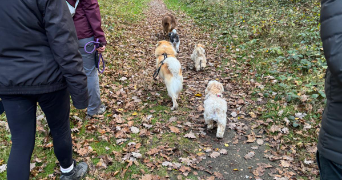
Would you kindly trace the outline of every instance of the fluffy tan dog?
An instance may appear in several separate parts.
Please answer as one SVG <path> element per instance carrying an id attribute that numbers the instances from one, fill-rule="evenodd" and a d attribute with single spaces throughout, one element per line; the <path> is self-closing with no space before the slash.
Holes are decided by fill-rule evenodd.
<path id="1" fill-rule="evenodd" d="M 217 121 L 217 130 L 216 137 L 219 138 L 223 138 L 224 132 L 225 132 L 227 117 L 226 113 L 227 111 L 227 103 L 223 97 L 222 92 L 223 94 L 224 90 L 223 86 L 220 82 L 216 81 L 210 81 L 205 91 L 206 97 L 205 96 L 204 107 L 204 119 L 208 129 L 213 129 L 213 121 Z"/>
<path id="2" fill-rule="evenodd" d="M 172 30 L 175 29 L 176 25 L 176 20 L 174 16 L 170 14 L 167 14 L 163 17 L 162 22 L 163 27 L 164 31 L 164 34 L 168 34 L 171 33 Z"/>
<path id="3" fill-rule="evenodd" d="M 172 98 L 173 106 L 170 110 L 174 110 L 178 108 L 177 98 L 178 98 L 181 91 L 182 91 L 183 85 L 183 78 L 182 74 L 181 65 L 179 61 L 178 61 L 176 57 L 177 53 L 176 51 L 170 42 L 166 41 L 159 41 L 157 45 L 155 52 L 156 61 L 156 65 L 157 71 L 160 67 L 159 76 L 163 81 L 166 85 L 168 93 L 168 95 Z"/>
<path id="4" fill-rule="evenodd" d="M 199 45 L 196 45 L 193 52 L 191 56 L 191 58 L 194 62 L 196 71 L 198 71 L 205 68 L 206 67 L 207 59 L 206 61 L 205 50 L 205 46 L 201 44 L 197 44 Z"/>

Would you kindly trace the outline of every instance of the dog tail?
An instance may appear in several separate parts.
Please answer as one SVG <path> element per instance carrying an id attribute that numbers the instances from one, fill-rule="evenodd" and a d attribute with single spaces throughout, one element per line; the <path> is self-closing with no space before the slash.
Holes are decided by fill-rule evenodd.
<path id="1" fill-rule="evenodd" d="M 174 78 L 169 79 L 167 83 L 166 82 L 169 95 L 172 98 L 178 98 L 178 94 L 182 91 L 183 87 L 183 77 L 181 73 L 181 65 L 179 61 L 175 58 L 171 57 L 166 59 L 165 62 L 168 66 L 168 68 L 170 71 L 173 77 Z"/>

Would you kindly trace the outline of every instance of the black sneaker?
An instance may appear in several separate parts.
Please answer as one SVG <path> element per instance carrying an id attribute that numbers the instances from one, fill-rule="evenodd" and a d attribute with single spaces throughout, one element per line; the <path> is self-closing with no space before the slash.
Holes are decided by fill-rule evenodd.
<path id="1" fill-rule="evenodd" d="M 61 177 L 59 178 L 62 180 L 79 180 L 83 179 L 86 175 L 88 171 L 88 167 L 87 163 L 83 162 L 80 163 L 76 165 L 76 163 L 74 160 L 74 165 L 75 165 L 72 171 L 68 173 L 62 173 Z"/>

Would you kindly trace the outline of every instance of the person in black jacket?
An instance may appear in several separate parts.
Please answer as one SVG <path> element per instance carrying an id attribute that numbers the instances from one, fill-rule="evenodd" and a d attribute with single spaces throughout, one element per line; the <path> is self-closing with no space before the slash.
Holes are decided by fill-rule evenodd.
<path id="1" fill-rule="evenodd" d="M 320 171 L 321 180 L 342 180 L 342 0 L 321 0 L 321 37 L 323 44 L 324 54 L 326 58 L 328 67 L 326 74 L 325 87 L 325 91 L 327 99 L 327 103 L 323 115 L 320 132 L 319 133 L 317 157 L 317 161 Z"/>
<path id="2" fill-rule="evenodd" d="M 12 146 L 7 165 L 7 180 L 29 180 L 30 168 L 30 161 L 35 142 L 36 120 L 36 105 L 39 104 L 44 112 L 53 138 L 54 152 L 60 164 L 62 173 L 61 180 L 74 180 L 83 178 L 86 174 L 88 167 L 86 163 L 77 164 L 72 158 L 72 143 L 69 119 L 70 105 L 70 93 L 74 106 L 78 109 L 83 109 L 88 106 L 87 79 L 83 69 L 82 58 L 78 51 L 78 42 L 73 21 L 65 1 L 61 0 L 34 0 L 28 1 L 17 0 L 1 1 L 0 12 L 1 21 L 0 26 L 0 95 L 6 114 L 11 133 Z"/>

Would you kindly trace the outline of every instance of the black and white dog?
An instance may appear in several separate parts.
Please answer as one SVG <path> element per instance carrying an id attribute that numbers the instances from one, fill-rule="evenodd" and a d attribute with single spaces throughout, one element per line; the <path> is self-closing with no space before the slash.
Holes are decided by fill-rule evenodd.
<path id="1" fill-rule="evenodd" d="M 176 49 L 177 53 L 179 53 L 179 47 L 180 43 L 179 36 L 177 33 L 176 29 L 174 29 L 170 32 L 172 33 L 169 33 L 170 41 L 174 48 Z"/>

